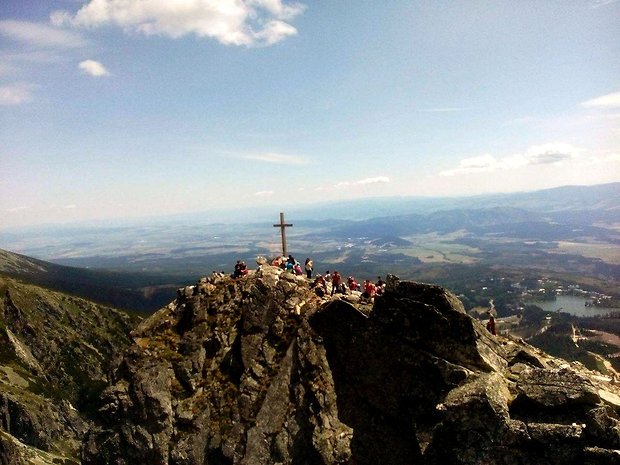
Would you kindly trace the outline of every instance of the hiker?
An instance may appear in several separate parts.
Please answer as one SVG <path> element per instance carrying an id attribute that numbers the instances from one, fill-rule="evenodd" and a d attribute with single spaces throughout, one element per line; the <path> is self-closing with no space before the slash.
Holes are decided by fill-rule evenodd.
<path id="1" fill-rule="evenodd" d="M 311 258 L 307 258 L 305 262 L 305 269 L 307 276 L 308 280 L 312 278 L 313 264 L 312 260 L 309 259 Z"/>
<path id="2" fill-rule="evenodd" d="M 357 291 L 359 286 L 354 277 L 353 276 L 349 276 L 347 280 L 348 287 L 350 291 Z"/>
<path id="3" fill-rule="evenodd" d="M 294 268 L 293 267 L 295 276 L 300 276 L 304 273 L 303 272 L 299 263 L 295 263 Z"/>
<path id="4" fill-rule="evenodd" d="M 326 282 L 324 277 L 321 274 L 317 275 L 314 281 L 311 286 L 312 289 L 313 287 L 315 292 L 319 297 L 323 297 L 327 292 Z"/>
<path id="5" fill-rule="evenodd" d="M 378 278 L 375 286 L 376 288 L 376 294 L 378 295 L 382 295 L 386 285 L 384 281 L 382 280 L 381 276 L 376 277 Z"/>
<path id="6" fill-rule="evenodd" d="M 486 328 L 491 334 L 496 335 L 495 320 L 493 316 L 491 315 L 489 318 L 489 320 L 486 325 Z"/>
<path id="7" fill-rule="evenodd" d="M 240 261 L 239 259 L 235 265 L 234 272 L 232 276 L 232 277 L 236 279 L 239 278 L 244 275 L 247 274 L 247 267 L 244 262 Z"/>
<path id="8" fill-rule="evenodd" d="M 339 287 L 341 279 L 341 275 L 335 270 L 332 276 L 332 284 L 331 297 L 336 292 L 338 287 Z M 340 292 L 339 288 L 337 292 Z"/>
<path id="9" fill-rule="evenodd" d="M 332 276 L 329 270 L 327 270 L 325 274 L 325 278 L 324 278 L 326 282 L 331 282 L 332 280 Z"/>
<path id="10" fill-rule="evenodd" d="M 285 268 L 286 270 L 286 271 L 294 274 L 294 262 L 288 261 L 287 260 Z"/>
<path id="11" fill-rule="evenodd" d="M 287 263 L 289 263 L 293 264 L 293 266 L 295 265 L 296 261 L 292 255 L 290 253 L 288 256 Z"/>
<path id="12" fill-rule="evenodd" d="M 364 283 L 362 297 L 364 299 L 370 300 L 375 296 L 376 292 L 376 288 L 374 284 L 369 280 L 365 280 Z"/>

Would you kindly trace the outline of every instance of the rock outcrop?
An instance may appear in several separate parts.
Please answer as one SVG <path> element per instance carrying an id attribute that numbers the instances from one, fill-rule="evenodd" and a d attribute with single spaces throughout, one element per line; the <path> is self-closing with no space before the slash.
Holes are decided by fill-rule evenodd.
<path id="1" fill-rule="evenodd" d="M 149 463 L 154 465 L 233 464 L 518 464 L 619 463 L 620 393 L 617 387 L 581 367 L 549 356 L 519 341 L 490 335 L 480 323 L 469 317 L 456 297 L 436 286 L 390 280 L 385 295 L 377 298 L 374 306 L 348 303 L 346 298 L 322 299 L 315 295 L 304 280 L 265 264 L 254 273 L 238 280 L 216 275 L 179 291 L 177 300 L 144 321 L 132 334 L 134 343 L 114 368 L 99 411 L 101 422 L 87 433 L 82 450 L 84 465 Z"/>

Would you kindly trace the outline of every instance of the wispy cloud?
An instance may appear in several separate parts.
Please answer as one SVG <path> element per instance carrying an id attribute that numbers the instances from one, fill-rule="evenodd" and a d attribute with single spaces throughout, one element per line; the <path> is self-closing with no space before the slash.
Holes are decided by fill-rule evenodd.
<path id="1" fill-rule="evenodd" d="M 241 156 L 241 158 L 248 160 L 254 160 L 269 163 L 279 164 L 296 165 L 305 165 L 309 163 L 309 161 L 303 157 L 293 155 L 273 153 L 267 153 L 265 154 L 250 154 Z"/>
<path id="2" fill-rule="evenodd" d="M 31 102 L 33 98 L 32 90 L 33 86 L 29 84 L 17 84 L 13 85 L 0 87 L 0 105 L 7 106 L 19 105 L 25 103 Z"/>
<path id="3" fill-rule="evenodd" d="M 331 190 L 337 190 L 349 188 L 356 186 L 388 183 L 390 182 L 390 178 L 386 176 L 377 176 L 363 179 L 355 181 L 342 181 L 335 184 L 331 186 L 319 186 L 314 189 L 318 191 Z"/>
<path id="4" fill-rule="evenodd" d="M 85 45 L 85 40 L 77 33 L 70 31 L 60 29 L 41 23 L 13 20 L 2 20 L 0 23 L 0 34 L 11 39 L 41 48 L 60 48 L 64 49 L 71 48 L 76 48 Z"/>
<path id="5" fill-rule="evenodd" d="M 256 197 L 266 197 L 274 195 L 275 192 L 272 190 L 265 190 L 263 191 L 259 191 L 254 193 L 253 195 Z"/>
<path id="6" fill-rule="evenodd" d="M 525 153 L 512 155 L 503 157 L 496 157 L 491 154 L 487 154 L 465 158 L 460 161 L 458 167 L 440 172 L 439 176 L 452 176 L 476 173 L 487 173 L 524 167 L 530 165 L 541 165 L 559 163 L 569 160 L 575 159 L 583 150 L 577 148 L 565 143 L 549 143 L 530 147 Z"/>
<path id="7" fill-rule="evenodd" d="M 30 209 L 30 207 L 28 206 L 18 206 L 6 210 L 7 212 L 12 213 L 13 213 Z"/>
<path id="8" fill-rule="evenodd" d="M 598 97 L 584 102 L 579 105 L 590 108 L 620 108 L 620 92 L 615 92 Z"/>
<path id="9" fill-rule="evenodd" d="M 88 59 L 83 61 L 79 63 L 78 67 L 85 73 L 95 77 L 99 77 L 106 76 L 110 74 L 104 66 L 100 62 L 93 60 Z"/>
<path id="10" fill-rule="evenodd" d="M 605 6 L 611 4 L 615 3 L 619 0 L 591 0 L 591 4 L 590 4 L 592 8 L 597 8 Z"/>
<path id="11" fill-rule="evenodd" d="M 423 112 L 457 112 L 465 110 L 463 109 L 465 108 L 457 107 L 440 107 L 436 108 L 430 108 L 418 109 L 418 111 Z"/>
<path id="12" fill-rule="evenodd" d="M 305 11 L 305 6 L 298 3 L 285 3 L 281 0 L 204 0 L 182 1 L 140 0 L 91 0 L 74 14 L 66 11 L 57 11 L 51 14 L 52 22 L 57 25 L 70 24 L 74 26 L 91 28 L 110 24 L 120 26 L 127 32 L 136 32 L 148 35 L 160 35 L 175 38 L 190 34 L 213 38 L 226 45 L 241 45 L 250 46 L 271 45 L 297 33 L 297 29 L 286 22 Z"/>

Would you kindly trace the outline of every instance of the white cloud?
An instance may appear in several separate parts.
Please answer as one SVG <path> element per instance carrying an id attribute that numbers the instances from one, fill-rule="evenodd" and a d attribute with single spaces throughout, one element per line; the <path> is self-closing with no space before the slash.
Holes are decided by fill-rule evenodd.
<path id="1" fill-rule="evenodd" d="M 83 61 L 78 64 L 79 68 L 85 73 L 95 77 L 99 77 L 106 76 L 110 74 L 106 69 L 100 62 L 93 60 L 88 59 Z"/>
<path id="2" fill-rule="evenodd" d="M 24 42 L 31 45 L 43 48 L 74 48 L 83 46 L 85 43 L 84 39 L 78 34 L 74 32 L 58 29 L 48 25 L 39 23 L 13 20 L 2 20 L 0 23 L 0 34 L 17 41 Z"/>
<path id="3" fill-rule="evenodd" d="M 110 24 L 120 26 L 127 32 L 136 32 L 148 35 L 161 35 L 176 38 L 189 34 L 194 34 L 199 37 L 211 37 L 226 45 L 271 45 L 297 33 L 297 29 L 283 20 L 289 20 L 305 11 L 305 6 L 297 3 L 284 4 L 282 0 L 95 0 L 91 0 L 74 15 L 65 11 L 56 11 L 51 16 L 52 22 L 57 25 L 71 24 L 80 27 L 96 27 Z"/>
<path id="4" fill-rule="evenodd" d="M 579 104 L 584 107 L 605 108 L 620 108 L 620 92 L 615 92 L 598 97 L 587 101 Z"/>
<path id="5" fill-rule="evenodd" d="M 528 162 L 527 164 L 537 165 L 542 164 L 557 163 L 566 160 L 576 158 L 582 150 L 576 148 L 568 144 L 560 143 L 548 143 L 541 145 L 533 146 L 526 152 L 525 157 Z"/>
<path id="6" fill-rule="evenodd" d="M 565 143 L 548 143 L 530 147 L 524 154 L 515 154 L 499 158 L 489 154 L 465 158 L 460 161 L 458 167 L 440 172 L 439 176 L 452 176 L 475 173 L 488 173 L 496 171 L 514 169 L 532 165 L 559 164 L 565 161 L 577 158 L 583 150 L 577 148 Z"/>
<path id="7" fill-rule="evenodd" d="M 31 91 L 32 86 L 23 84 L 16 84 L 16 85 L 0 87 L 0 105 L 9 106 L 14 105 L 18 105 L 30 102 L 34 99 Z"/>
<path id="8" fill-rule="evenodd" d="M 74 209 L 78 206 L 74 204 L 68 204 L 70 205 L 66 205 L 62 208 L 67 209 Z"/>
<path id="9" fill-rule="evenodd" d="M 355 182 L 354 184 L 362 185 L 367 184 L 387 183 L 391 182 L 390 181 L 389 177 L 383 176 L 380 176 L 376 177 L 366 178 Z"/>
<path id="10" fill-rule="evenodd" d="M 274 191 L 270 190 L 266 190 L 264 191 L 259 191 L 254 193 L 253 195 L 257 197 L 266 197 L 274 195 Z"/>
<path id="11" fill-rule="evenodd" d="M 303 165 L 308 164 L 308 160 L 304 158 L 299 156 L 283 154 L 271 153 L 265 154 L 255 154 L 245 155 L 240 158 L 248 160 L 255 160 L 270 163 L 278 164 L 299 165 Z"/>
<path id="12" fill-rule="evenodd" d="M 344 189 L 351 188 L 356 186 L 374 184 L 389 183 L 390 181 L 389 177 L 385 176 L 378 176 L 355 181 L 342 181 L 335 184 L 331 186 L 320 186 L 315 188 L 316 191 L 334 190 Z"/>

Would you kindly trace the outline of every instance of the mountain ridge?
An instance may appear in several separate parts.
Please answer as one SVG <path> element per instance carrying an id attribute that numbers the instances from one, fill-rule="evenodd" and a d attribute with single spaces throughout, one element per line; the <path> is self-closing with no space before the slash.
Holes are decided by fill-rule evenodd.
<path id="1" fill-rule="evenodd" d="M 428 464 L 533 463 L 556 464 L 579 463 L 604 464 L 617 459 L 620 446 L 620 389 L 608 379 L 585 369 L 579 364 L 556 359 L 517 340 L 493 335 L 465 313 L 460 300 L 438 286 L 401 281 L 390 275 L 386 292 L 370 306 L 357 296 L 318 297 L 304 280 L 264 264 L 253 273 L 237 280 L 217 274 L 179 290 L 177 299 L 141 323 L 132 333 L 134 343 L 113 371 L 103 397 L 102 419 L 86 436 L 83 449 L 84 465 L 123 464 L 146 462 L 169 465 L 220 464 Z"/>

